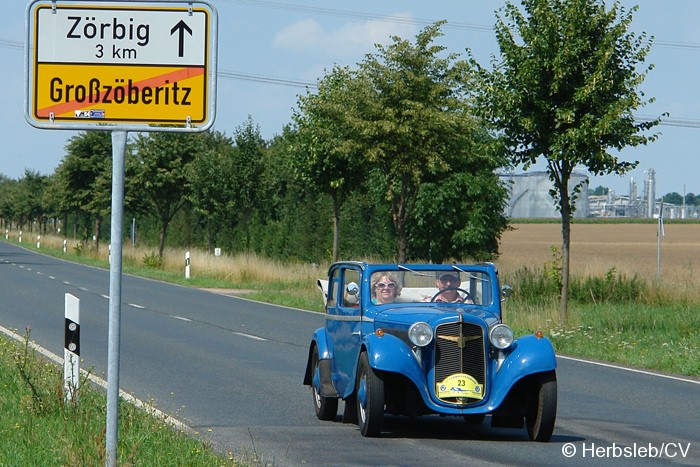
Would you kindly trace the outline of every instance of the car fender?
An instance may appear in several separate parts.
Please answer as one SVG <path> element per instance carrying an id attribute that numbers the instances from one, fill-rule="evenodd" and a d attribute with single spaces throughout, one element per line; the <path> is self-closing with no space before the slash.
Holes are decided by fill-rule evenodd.
<path id="1" fill-rule="evenodd" d="M 367 350 L 369 363 L 371 367 L 377 370 L 399 373 L 410 379 L 423 395 L 429 398 L 425 385 L 423 373 L 421 369 L 420 364 L 416 356 L 406 343 L 397 337 L 389 334 L 386 334 L 380 337 L 375 334 L 369 334 L 363 340 L 363 345 Z"/>
<path id="2" fill-rule="evenodd" d="M 489 398 L 491 408 L 494 409 L 498 407 L 518 381 L 530 375 L 555 370 L 556 366 L 555 352 L 550 340 L 546 338 L 538 338 L 532 334 L 518 339 L 514 342 L 514 348 L 509 352 L 500 368 L 493 375 L 491 386 L 492 392 Z"/>
<path id="3" fill-rule="evenodd" d="M 325 328 L 319 328 L 314 333 L 308 350 L 306 370 L 304 376 L 303 384 L 307 385 L 311 385 L 312 377 L 312 354 L 314 347 L 318 348 L 320 360 L 328 360 L 329 362 L 332 357 L 332 353 L 327 343 L 327 334 Z M 328 366 L 329 370 L 330 372 L 330 366 Z"/>

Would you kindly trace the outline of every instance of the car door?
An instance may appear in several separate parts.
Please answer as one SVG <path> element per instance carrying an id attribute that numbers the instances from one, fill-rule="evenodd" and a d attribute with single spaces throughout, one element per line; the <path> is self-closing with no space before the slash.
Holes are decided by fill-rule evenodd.
<path id="1" fill-rule="evenodd" d="M 332 368 L 334 385 L 339 395 L 345 397 L 353 391 L 355 372 L 359 355 L 361 336 L 361 309 L 359 305 L 359 295 L 348 294 L 348 286 L 352 284 L 359 284 L 361 275 L 359 267 L 348 265 L 341 265 L 331 271 L 329 278 L 329 294 L 327 304 L 327 320 L 326 325 L 330 341 L 329 345 L 333 354 Z"/>

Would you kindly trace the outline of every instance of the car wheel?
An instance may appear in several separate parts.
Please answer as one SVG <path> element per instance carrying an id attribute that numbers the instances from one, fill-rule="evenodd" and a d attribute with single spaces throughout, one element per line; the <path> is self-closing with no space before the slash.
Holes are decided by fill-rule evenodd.
<path id="1" fill-rule="evenodd" d="M 358 424 L 362 435 L 368 437 L 374 437 L 379 435 L 381 431 L 383 422 L 385 401 L 384 382 L 378 373 L 370 366 L 366 352 L 362 352 L 360 356 L 357 376 L 356 393 Z"/>
<path id="2" fill-rule="evenodd" d="M 317 347 L 315 346 L 312 357 L 312 367 L 313 375 L 311 387 L 315 412 L 318 419 L 323 420 L 334 420 L 336 416 L 338 407 L 338 398 L 332 397 L 326 397 L 321 394 L 321 378 L 319 364 L 319 352 Z"/>
<path id="3" fill-rule="evenodd" d="M 552 435 L 555 423 L 557 406 L 557 388 L 556 373 L 553 371 L 539 375 L 532 394 L 526 417 L 526 423 L 528 434 L 531 440 L 541 442 L 546 442 L 550 440 Z"/>

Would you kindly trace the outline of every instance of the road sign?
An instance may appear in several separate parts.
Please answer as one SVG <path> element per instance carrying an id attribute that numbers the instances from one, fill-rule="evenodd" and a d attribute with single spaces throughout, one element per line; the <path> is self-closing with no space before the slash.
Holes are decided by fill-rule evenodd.
<path id="1" fill-rule="evenodd" d="M 107 2 L 57 1 L 36 0 L 27 6 L 26 104 L 25 116 L 29 123 L 38 128 L 131 130 L 141 131 L 156 130 L 202 131 L 213 124 L 215 113 L 216 77 L 217 17 L 215 8 L 207 1 L 177 2 L 162 0 L 143 2 L 120 0 Z"/>

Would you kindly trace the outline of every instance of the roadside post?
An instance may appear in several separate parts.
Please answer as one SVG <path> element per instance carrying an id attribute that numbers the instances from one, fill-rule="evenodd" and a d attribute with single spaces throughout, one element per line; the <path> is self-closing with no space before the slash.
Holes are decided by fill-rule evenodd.
<path id="1" fill-rule="evenodd" d="M 171 0 L 112 0 L 108 2 L 97 0 L 33 0 L 26 6 L 25 27 L 25 118 L 29 124 L 39 129 L 111 131 L 112 144 L 112 191 L 110 243 L 113 247 L 110 264 L 106 431 L 106 466 L 117 466 L 119 374 L 125 159 L 129 131 L 202 132 L 213 126 L 216 110 L 216 92 L 218 17 L 214 5 L 208 0 L 185 1 Z"/>
<path id="2" fill-rule="evenodd" d="M 66 401 L 77 401 L 80 378 L 80 335 L 79 312 L 80 300 L 71 294 L 65 293 L 65 318 L 64 341 L 64 396 Z"/>

